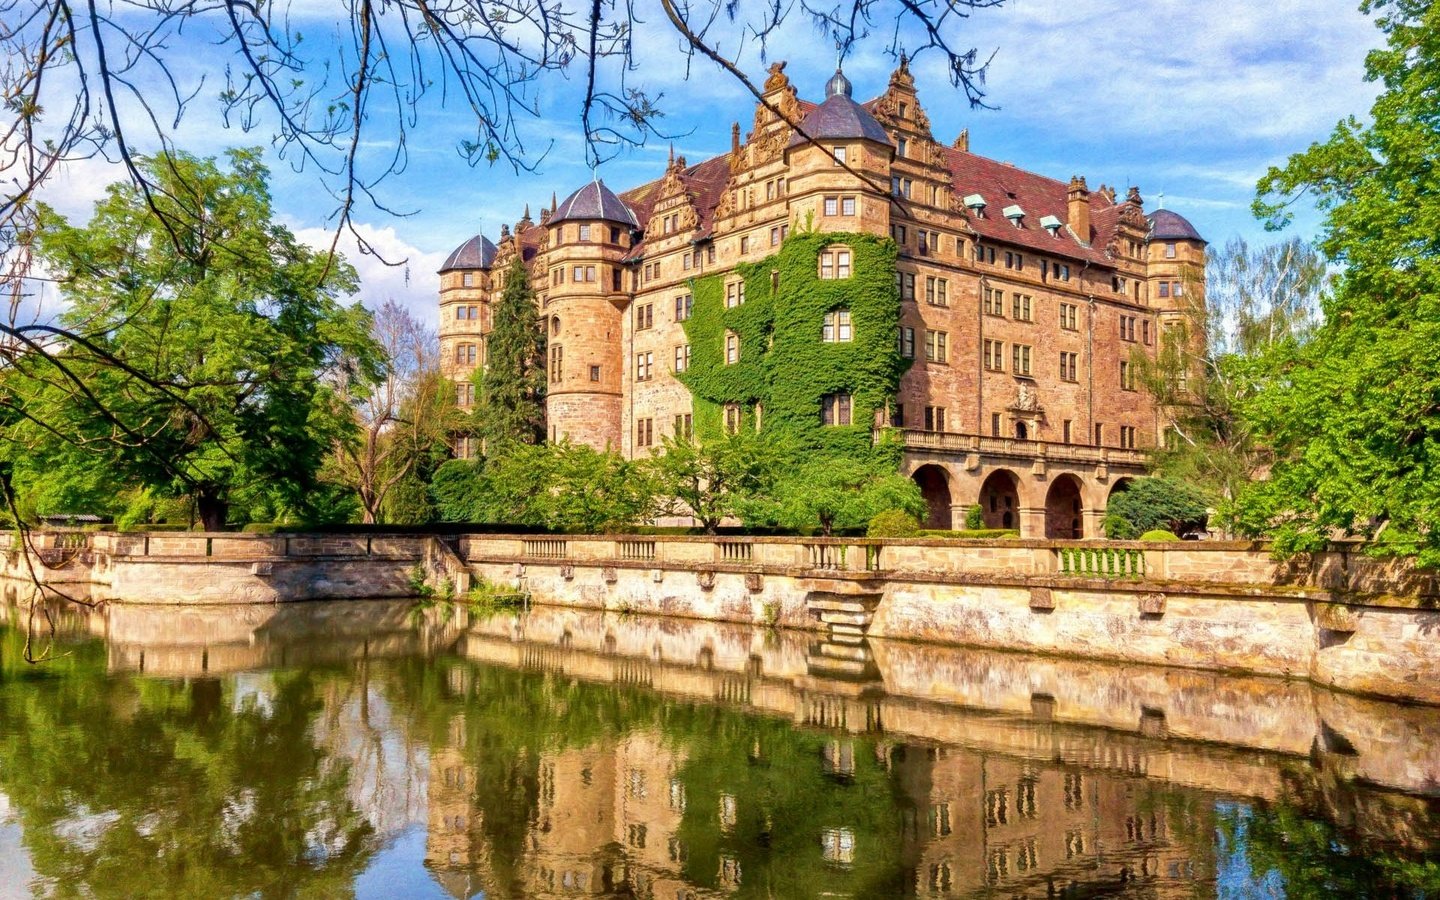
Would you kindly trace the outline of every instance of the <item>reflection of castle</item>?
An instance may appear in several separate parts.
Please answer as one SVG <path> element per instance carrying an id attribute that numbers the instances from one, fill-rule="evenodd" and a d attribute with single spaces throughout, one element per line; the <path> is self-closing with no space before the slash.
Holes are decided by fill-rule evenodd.
<path id="1" fill-rule="evenodd" d="M 1160 789 L 1133 775 L 936 747 L 878 744 L 850 736 L 836 736 L 814 761 L 832 780 L 852 776 L 859 755 L 870 752 L 885 760 L 905 811 L 904 837 L 890 866 L 909 870 L 918 897 L 945 897 L 1002 889 L 1007 897 L 1048 896 L 1072 887 L 1108 889 L 1143 882 L 1148 897 L 1190 895 L 1197 867 L 1210 872 L 1213 862 L 1199 863 L 1171 832 L 1170 813 L 1159 800 Z M 756 799 L 722 792 L 711 810 L 692 809 L 681 770 L 685 754 L 652 731 L 638 731 L 585 746 L 541 753 L 536 768 L 536 799 L 532 809 L 513 812 L 527 821 L 522 858 L 513 861 L 518 891 L 527 897 L 612 896 L 700 898 L 725 894 L 744 883 L 739 860 L 722 854 L 707 886 L 695 884 L 680 826 L 686 818 L 723 834 L 734 827 L 737 810 Z M 490 851 L 480 835 L 474 768 L 457 718 L 450 745 L 433 752 L 427 864 L 454 897 L 469 897 L 483 890 L 495 892 Z M 827 863 L 847 868 L 875 863 L 856 857 L 863 843 L 851 829 L 793 820 L 776 828 L 817 829 L 813 841 Z"/>

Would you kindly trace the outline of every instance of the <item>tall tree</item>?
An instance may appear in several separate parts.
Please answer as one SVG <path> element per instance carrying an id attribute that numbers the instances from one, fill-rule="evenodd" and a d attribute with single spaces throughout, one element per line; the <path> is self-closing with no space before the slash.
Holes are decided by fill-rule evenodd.
<path id="1" fill-rule="evenodd" d="M 437 340 L 433 332 L 421 323 L 404 307 L 391 298 L 381 305 L 373 317 L 372 336 L 384 357 L 384 373 L 378 385 L 355 392 L 343 384 L 339 396 L 352 399 L 350 406 L 358 426 L 354 434 L 338 434 L 334 439 L 334 455 L 338 478 L 359 495 L 364 523 L 376 523 L 390 491 L 411 473 L 422 460 L 417 450 L 443 437 L 443 419 L 432 415 L 436 400 L 432 395 L 443 388 L 432 375 L 438 371 Z M 344 367 L 342 377 L 348 378 L 356 367 Z"/>
<path id="2" fill-rule="evenodd" d="M 1375 537 L 1384 528 L 1394 540 L 1386 546 L 1417 551 L 1423 564 L 1440 565 L 1440 162 L 1440 116 L 1435 115 L 1440 88 L 1440 0 L 1366 0 L 1361 9 L 1374 14 L 1387 44 L 1366 57 L 1367 78 L 1384 86 L 1366 123 L 1352 117 L 1340 122 L 1328 140 L 1291 157 L 1283 168 L 1272 168 L 1259 182 L 1256 209 L 1274 228 L 1289 224 L 1289 205 L 1302 197 L 1312 198 L 1325 217 L 1319 246 L 1342 270 L 1324 306 L 1324 319 L 1311 341 L 1291 355 L 1247 411 L 1277 457 L 1270 478 L 1241 495 L 1239 525 L 1249 533 L 1275 532 L 1281 551 L 1311 550 L 1337 534 Z"/>
<path id="3" fill-rule="evenodd" d="M 300 244 L 288 230 L 273 222 L 266 170 L 256 149 L 230 151 L 228 171 L 210 160 L 177 153 L 143 160 L 146 175 L 163 190 L 150 196 L 128 184 L 112 185 L 87 226 L 74 226 L 44 209 L 37 243 L 43 262 L 58 281 L 67 308 L 60 320 L 66 336 L 45 351 L 11 356 L 4 401 L 20 421 L 6 432 L 8 451 L 32 480 L 79 478 L 103 470 L 112 488 L 149 487 L 161 495 L 189 495 L 207 529 L 222 528 L 236 503 L 280 509 L 304 518 L 322 496 L 317 474 L 331 443 L 354 428 L 352 418 L 335 415 L 334 384 L 366 385 L 378 377 L 379 350 L 369 336 L 370 316 L 357 304 L 348 308 L 337 299 L 355 288 L 354 271 Z"/>
<path id="4" fill-rule="evenodd" d="M 708 534 L 715 534 L 723 518 L 737 514 L 739 504 L 747 498 L 765 495 L 780 472 L 783 456 L 776 442 L 750 429 L 741 429 L 700 443 L 686 437 L 665 437 L 662 452 L 651 457 L 648 466 L 666 504 L 661 514 L 694 517 Z"/>
<path id="5" fill-rule="evenodd" d="M 546 343 L 544 330 L 539 319 L 536 300 L 525 266 L 517 256 L 507 270 L 501 295 L 492 312 L 492 329 L 486 339 L 485 364 L 476 374 L 478 402 L 475 415 L 480 433 L 488 447 L 500 447 L 512 443 L 535 444 L 545 440 L 544 400 L 546 383 L 545 362 Z"/>
<path id="6" fill-rule="evenodd" d="M 1297 238 L 1255 248 L 1237 236 L 1207 256 L 1204 289 L 1185 290 L 1183 316 L 1176 327 L 1165 329 L 1155 359 L 1136 353 L 1134 361 L 1145 385 L 1175 429 L 1153 458 L 1159 473 L 1199 485 L 1218 497 L 1229 498 L 1267 470 L 1271 456 L 1243 414 L 1243 405 L 1266 384 L 1269 361 L 1307 339 L 1318 321 L 1319 304 L 1328 279 L 1326 260 L 1313 246 Z"/>

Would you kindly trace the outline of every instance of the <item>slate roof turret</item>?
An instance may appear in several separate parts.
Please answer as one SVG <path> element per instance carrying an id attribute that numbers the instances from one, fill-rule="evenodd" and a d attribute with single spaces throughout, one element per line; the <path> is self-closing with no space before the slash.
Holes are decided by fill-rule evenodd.
<path id="1" fill-rule="evenodd" d="M 560 202 L 555 212 L 546 223 L 552 225 L 569 220 L 598 220 L 619 223 L 638 229 L 639 224 L 634 214 L 625 203 L 599 179 L 585 185 Z"/>
<path id="2" fill-rule="evenodd" d="M 482 235 L 476 235 L 457 247 L 446 259 L 438 271 L 442 273 L 448 271 L 459 269 L 490 269 L 497 253 L 497 247 L 487 238 Z"/>
<path id="3" fill-rule="evenodd" d="M 872 114 L 852 98 L 850 82 L 839 69 L 826 84 L 826 100 L 806 115 L 787 147 L 793 147 L 806 143 L 806 135 L 815 140 L 859 138 L 893 146 L 888 134 Z"/>
<path id="4" fill-rule="evenodd" d="M 1150 240 L 1184 240 L 1205 242 L 1193 225 L 1185 218 L 1172 210 L 1158 209 L 1147 215 L 1150 223 Z"/>

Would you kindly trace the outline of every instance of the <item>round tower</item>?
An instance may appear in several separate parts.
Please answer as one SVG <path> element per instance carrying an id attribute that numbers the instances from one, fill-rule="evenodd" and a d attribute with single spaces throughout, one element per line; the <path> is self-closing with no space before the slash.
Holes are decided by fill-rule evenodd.
<path id="1" fill-rule="evenodd" d="M 1162 322 L 1191 314 L 1204 304 L 1204 279 L 1207 243 L 1188 220 L 1174 211 L 1161 208 L 1148 214 L 1149 228 L 1146 257 L 1150 304 L 1160 311 Z"/>
<path id="2" fill-rule="evenodd" d="M 471 375 L 484 361 L 484 337 L 490 329 L 490 304 L 492 297 L 492 269 L 497 250 L 496 245 L 482 235 L 475 235 L 456 248 L 440 267 L 440 364 L 442 374 L 456 383 L 456 401 L 464 409 L 474 404 L 474 392 Z"/>
<path id="3" fill-rule="evenodd" d="M 545 284 L 545 301 L 542 313 L 547 331 L 547 422 L 552 442 L 567 439 L 599 449 L 622 447 L 622 394 L 625 365 L 623 313 L 629 302 L 624 261 L 639 225 L 632 211 L 598 179 L 582 187 L 560 202 L 545 223 L 548 230 L 547 272 L 536 274 Z"/>

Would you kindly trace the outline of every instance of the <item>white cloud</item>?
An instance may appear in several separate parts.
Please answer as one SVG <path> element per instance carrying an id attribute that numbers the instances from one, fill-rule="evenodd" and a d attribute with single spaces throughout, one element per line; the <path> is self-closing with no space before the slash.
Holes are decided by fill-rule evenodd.
<path id="1" fill-rule="evenodd" d="M 354 230 L 375 250 L 375 254 L 362 253 L 353 235 L 346 232 L 341 235 L 339 250 L 359 273 L 360 289 L 356 296 L 373 310 L 390 298 L 405 306 L 421 321 L 433 328 L 438 325 L 438 298 L 439 282 L 437 271 L 451 248 L 432 252 L 423 251 L 401 237 L 395 226 L 377 226 L 366 223 L 357 223 Z M 296 238 L 317 249 L 328 251 L 335 233 L 325 228 L 307 227 L 295 229 Z"/>

